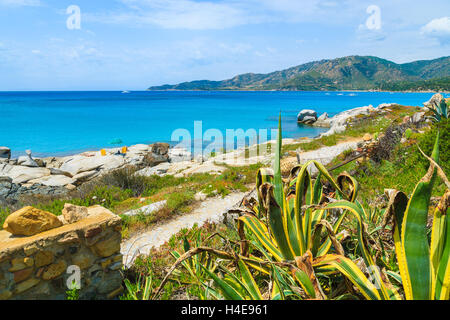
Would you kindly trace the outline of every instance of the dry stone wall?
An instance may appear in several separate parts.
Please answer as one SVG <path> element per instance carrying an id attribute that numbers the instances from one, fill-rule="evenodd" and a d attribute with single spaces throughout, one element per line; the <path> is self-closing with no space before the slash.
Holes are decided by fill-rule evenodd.
<path id="1" fill-rule="evenodd" d="M 80 220 L 73 223 L 65 222 L 63 216 L 59 217 L 63 224 L 55 228 L 29 236 L 14 235 L 6 230 L 0 230 L 0 300 L 11 299 L 42 299 L 61 300 L 66 298 L 66 293 L 69 289 L 68 285 L 74 283 L 80 286 L 79 299 L 112 299 L 116 297 L 123 291 L 122 280 L 122 257 L 120 253 L 121 233 L 121 218 L 101 206 L 87 207 L 87 210 Z"/>

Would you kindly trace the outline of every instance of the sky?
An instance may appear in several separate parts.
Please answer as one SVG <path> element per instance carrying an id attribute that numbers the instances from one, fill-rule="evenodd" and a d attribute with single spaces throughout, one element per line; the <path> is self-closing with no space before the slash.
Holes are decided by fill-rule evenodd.
<path id="1" fill-rule="evenodd" d="M 266 73 L 321 59 L 330 59 L 350 55 L 372 55 L 401 63 L 450 55 L 450 0 L 341 0 L 99 0 L 0 0 L 0 91 L 31 90 L 143 90 L 152 85 L 170 84 L 201 79 L 222 80 L 247 72 Z"/>

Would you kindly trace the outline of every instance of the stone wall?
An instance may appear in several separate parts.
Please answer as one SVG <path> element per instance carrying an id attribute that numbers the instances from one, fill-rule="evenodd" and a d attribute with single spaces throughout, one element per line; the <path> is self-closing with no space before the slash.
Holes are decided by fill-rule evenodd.
<path id="1" fill-rule="evenodd" d="M 5 230 L 0 230 L 0 300 L 9 299 L 42 299 L 61 300 L 66 298 L 69 280 L 77 279 L 77 270 L 80 270 L 80 282 L 79 299 L 111 299 L 123 292 L 122 281 L 122 257 L 120 253 L 121 233 L 121 218 L 101 206 L 93 206 L 86 209 L 87 214 L 78 221 L 71 223 L 65 222 L 63 217 L 58 217 L 64 224 L 56 228 L 30 236 L 16 236 Z"/>

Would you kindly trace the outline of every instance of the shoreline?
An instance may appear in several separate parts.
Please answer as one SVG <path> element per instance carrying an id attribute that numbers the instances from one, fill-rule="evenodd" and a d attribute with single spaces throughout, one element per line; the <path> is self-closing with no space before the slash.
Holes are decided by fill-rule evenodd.
<path id="1" fill-rule="evenodd" d="M 143 91 L 152 92 L 322 92 L 326 93 L 337 92 L 349 92 L 372 93 L 376 92 L 379 93 L 430 93 L 434 94 L 438 93 L 445 94 L 450 94 L 450 91 L 442 91 L 438 92 L 434 90 L 428 90 L 406 91 L 394 91 L 372 90 L 356 90 L 358 89 L 352 90 L 293 90 L 271 89 L 221 89 L 207 90 L 195 89 L 187 90 L 177 89 L 155 90 L 147 89 Z M 137 93 L 142 91 L 136 90 Z"/>

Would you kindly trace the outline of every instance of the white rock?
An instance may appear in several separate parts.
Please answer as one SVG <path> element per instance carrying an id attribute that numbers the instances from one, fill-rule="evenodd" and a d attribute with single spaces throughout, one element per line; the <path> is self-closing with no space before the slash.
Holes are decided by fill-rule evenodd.
<path id="1" fill-rule="evenodd" d="M 73 157 L 61 165 L 60 170 L 66 171 L 70 173 L 74 176 L 81 172 L 92 171 L 100 168 L 103 170 L 108 170 L 118 168 L 125 164 L 124 156 L 118 155 L 113 155 L 86 157 L 77 155 Z"/>
<path id="2" fill-rule="evenodd" d="M 168 150 L 170 162 L 175 162 L 190 161 L 191 159 L 191 152 L 184 148 L 173 148 Z"/>
<path id="3" fill-rule="evenodd" d="M 46 176 L 50 176 L 50 170 L 45 168 L 34 167 L 20 166 L 14 166 L 7 164 L 0 164 L 0 176 L 7 176 L 11 178 L 13 183 L 25 183 L 31 180 L 40 178 Z"/>
<path id="4" fill-rule="evenodd" d="M 98 175 L 99 173 L 98 171 L 94 170 L 90 171 L 86 171 L 78 174 L 74 176 L 73 177 L 74 180 L 80 182 L 84 182 L 92 179 Z"/>
<path id="5" fill-rule="evenodd" d="M 425 119 L 425 112 L 416 112 L 411 118 L 411 122 L 413 123 L 417 123 L 420 122 Z"/>
<path id="6" fill-rule="evenodd" d="M 304 109 L 300 111 L 297 116 L 297 121 L 300 122 L 308 122 L 312 121 L 313 122 L 317 120 L 317 112 L 313 110 L 309 109 Z"/>
<path id="7" fill-rule="evenodd" d="M 127 154 L 128 156 L 128 153 L 145 153 L 150 151 L 150 146 L 145 144 L 139 144 L 135 145 L 128 147 Z"/>
<path id="8" fill-rule="evenodd" d="M 202 201 L 206 200 L 207 196 L 207 195 L 202 192 L 197 192 L 199 193 L 195 194 L 194 199 L 197 201 Z"/>
<path id="9" fill-rule="evenodd" d="M 166 174 L 169 169 L 171 165 L 170 163 L 162 163 L 158 165 L 157 166 L 145 168 L 140 170 L 135 173 L 135 175 L 148 176 L 157 175 L 162 176 Z"/>
<path id="10" fill-rule="evenodd" d="M 17 161 L 17 164 L 20 165 L 30 167 L 39 167 L 39 165 L 35 162 L 31 156 L 31 152 L 30 150 L 26 150 L 27 155 L 25 156 L 20 156 Z"/>
<path id="11" fill-rule="evenodd" d="M 381 109 L 389 108 L 395 105 L 398 105 L 395 103 L 383 103 L 379 105 L 378 106 L 376 109 L 383 110 Z"/>
<path id="12" fill-rule="evenodd" d="M 316 120 L 319 121 L 323 121 L 329 118 L 329 116 L 327 112 L 325 112 Z"/>
<path id="13" fill-rule="evenodd" d="M 28 183 L 39 184 L 47 186 L 60 187 L 75 183 L 76 180 L 63 175 L 52 175 L 43 177 L 37 179 L 29 180 Z"/>
<path id="14" fill-rule="evenodd" d="M 65 202 L 62 212 L 62 217 L 63 215 L 65 221 L 70 224 L 81 220 L 88 217 L 88 209 L 87 207 L 77 206 L 72 204 L 66 203 Z"/>
<path id="15" fill-rule="evenodd" d="M 124 215 L 129 216 L 134 216 L 139 214 L 148 215 L 163 208 L 167 203 L 167 201 L 165 200 L 163 201 L 157 202 L 140 208 L 138 209 L 132 210 L 124 213 Z"/>

